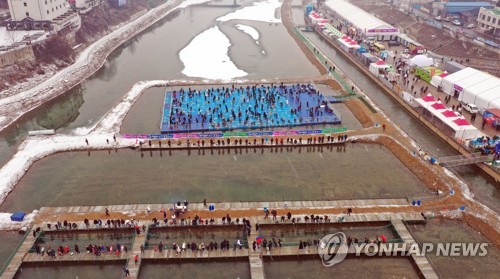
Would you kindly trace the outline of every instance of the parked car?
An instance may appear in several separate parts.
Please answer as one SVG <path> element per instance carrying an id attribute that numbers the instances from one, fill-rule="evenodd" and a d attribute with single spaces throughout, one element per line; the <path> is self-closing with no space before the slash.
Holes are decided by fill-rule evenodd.
<path id="1" fill-rule="evenodd" d="M 468 103 L 464 105 L 463 108 L 467 111 L 472 114 L 480 112 L 479 111 L 479 109 L 476 105 Z"/>
<path id="2" fill-rule="evenodd" d="M 390 46 L 398 46 L 401 44 L 397 41 L 389 41 L 388 44 Z"/>
<path id="3" fill-rule="evenodd" d="M 470 25 L 469 23 L 466 27 L 465 25 L 465 28 L 470 29 L 476 28 L 478 26 L 476 24 L 472 23 Z"/>
<path id="4" fill-rule="evenodd" d="M 444 20 L 443 19 L 441 16 L 437 16 L 436 15 L 435 20 L 440 21 Z"/>
<path id="5" fill-rule="evenodd" d="M 455 18 L 452 22 L 453 25 L 460 26 L 461 24 L 462 23 L 458 20 L 456 19 Z"/>

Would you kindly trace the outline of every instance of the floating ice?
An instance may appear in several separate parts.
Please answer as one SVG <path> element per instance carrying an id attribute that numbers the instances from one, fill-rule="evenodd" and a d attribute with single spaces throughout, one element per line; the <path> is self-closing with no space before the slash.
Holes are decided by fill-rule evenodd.
<path id="1" fill-rule="evenodd" d="M 253 6 L 245 7 L 241 9 L 221 17 L 217 18 L 217 21 L 223 22 L 235 19 L 243 20 L 247 20 L 260 21 L 272 23 L 281 23 L 281 19 L 277 17 L 277 9 L 281 7 L 282 3 L 278 0 L 269 0 L 255 3 Z"/>
<path id="2" fill-rule="evenodd" d="M 179 56 L 184 65 L 184 69 L 181 73 L 191 77 L 198 77 L 210 79 L 231 79 L 246 76 L 247 73 L 237 68 L 228 55 L 228 51 L 231 44 L 228 38 L 221 32 L 219 28 L 216 26 L 206 30 L 194 38 L 185 48 L 180 51 Z"/>
<path id="3" fill-rule="evenodd" d="M 238 29 L 251 36 L 257 43 L 258 45 L 259 35 L 258 31 L 254 28 L 250 26 L 241 24 L 237 24 L 234 26 Z"/>

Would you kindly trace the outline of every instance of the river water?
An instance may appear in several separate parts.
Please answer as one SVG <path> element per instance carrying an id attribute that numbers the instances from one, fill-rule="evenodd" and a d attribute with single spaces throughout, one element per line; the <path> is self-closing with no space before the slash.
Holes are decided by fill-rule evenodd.
<path id="1" fill-rule="evenodd" d="M 125 48 L 121 48 L 114 52 L 100 71 L 67 94 L 56 101 L 41 108 L 36 115 L 20 123 L 17 129 L 10 129 L 0 139 L 0 163 L 5 163 L 13 153 L 20 140 L 24 138 L 27 130 L 38 128 L 54 128 L 63 133 L 78 127 L 94 124 L 136 81 L 147 79 L 189 79 L 181 74 L 183 66 L 177 54 L 193 37 L 214 25 L 215 19 L 232 11 L 235 8 L 195 6 L 173 13 L 131 41 Z M 317 75 L 317 70 L 310 65 L 294 42 L 288 35 L 283 26 L 264 22 L 254 22 L 233 20 L 217 24 L 230 39 L 235 41 L 229 52 L 234 64 L 249 73 L 248 78 L 308 76 Z M 373 85 L 370 81 L 327 46 L 316 35 L 309 33 L 309 37 L 315 43 L 338 64 L 343 71 L 350 77 L 371 97 L 406 131 L 435 155 L 445 155 L 454 154 L 453 150 L 405 112 Z M 458 172 L 471 184 L 476 195 L 488 205 L 495 208 L 499 208 L 500 194 L 491 181 L 486 180 L 473 169 Z M 260 32 L 259 45 L 251 41 L 251 37 L 234 27 L 239 22 L 253 27 Z M 294 20 L 299 24 L 303 21 L 301 9 L 293 8 Z M 144 126 L 151 125 L 158 127 L 159 118 L 155 117 Z M 137 120 L 132 127 L 142 127 L 141 122 Z M 264 48 L 266 55 L 258 54 Z M 52 172 L 51 176 L 58 176 L 58 172 Z M 160 109 L 151 109 L 158 114 Z M 80 171 L 87 172 L 83 167 Z"/>
<path id="2" fill-rule="evenodd" d="M 427 257 L 433 265 L 436 271 L 441 278 L 494 278 L 494 274 L 498 274 L 498 264 L 500 260 L 500 251 L 489 243 L 487 256 L 472 256 L 468 257 L 462 256 L 448 257 L 442 256 L 438 256 L 434 253 L 427 254 Z M 436 244 L 437 243 L 488 243 L 488 240 L 481 234 L 460 221 L 445 220 L 439 219 L 433 219 L 424 225 L 409 225 L 408 227 L 419 243 L 423 242 Z"/>
<path id="3" fill-rule="evenodd" d="M 355 143 L 343 147 L 315 148 L 311 147 L 266 149 L 259 148 L 180 151 L 144 152 L 128 150 L 85 152 L 66 152 L 53 155 L 36 162 L 0 207 L 0 211 L 8 212 L 37 209 L 43 206 L 57 206 L 142 203 L 168 203 L 186 199 L 193 201 L 201 201 L 205 198 L 210 201 L 263 201 L 390 198 L 418 197 L 430 193 L 424 184 L 417 178 L 389 151 L 385 147 L 375 144 L 365 144 Z M 373 162 L 384 162 L 383 167 Z"/>

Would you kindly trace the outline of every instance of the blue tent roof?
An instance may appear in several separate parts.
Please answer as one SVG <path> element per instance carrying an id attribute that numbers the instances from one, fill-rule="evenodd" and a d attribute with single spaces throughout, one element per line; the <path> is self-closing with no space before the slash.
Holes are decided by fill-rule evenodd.
<path id="1" fill-rule="evenodd" d="M 15 212 L 15 213 L 10 216 L 12 217 L 10 217 L 12 221 L 23 221 L 24 218 L 26 214 L 25 212 Z"/>
<path id="2" fill-rule="evenodd" d="M 442 4 L 446 7 L 488 7 L 488 6 L 492 7 L 494 6 L 490 3 L 486 2 L 450 2 Z"/>

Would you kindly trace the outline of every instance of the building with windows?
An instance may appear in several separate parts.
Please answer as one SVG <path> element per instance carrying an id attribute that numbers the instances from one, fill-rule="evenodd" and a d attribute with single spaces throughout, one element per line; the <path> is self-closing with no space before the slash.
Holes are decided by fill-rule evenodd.
<path id="1" fill-rule="evenodd" d="M 477 19 L 478 23 L 477 26 L 477 30 L 486 34 L 494 36 L 500 37 L 500 8 L 496 7 L 495 9 L 491 9 L 481 8 Z"/>
<path id="2" fill-rule="evenodd" d="M 8 30 L 17 30 L 21 29 L 26 30 L 53 30 L 57 32 L 66 29 L 79 29 L 81 21 L 79 14 L 69 10 L 68 11 L 67 0 L 8 0 L 10 15 L 11 13 L 11 21 L 8 21 L 6 25 Z"/>
<path id="3" fill-rule="evenodd" d="M 447 3 L 442 2 L 438 2 L 432 5 L 439 10 L 439 14 L 443 16 L 458 16 L 462 14 L 471 14 L 475 15 L 478 14 L 480 9 L 483 8 L 491 9 L 495 7 L 493 4 L 486 2 L 445 2 Z"/>

